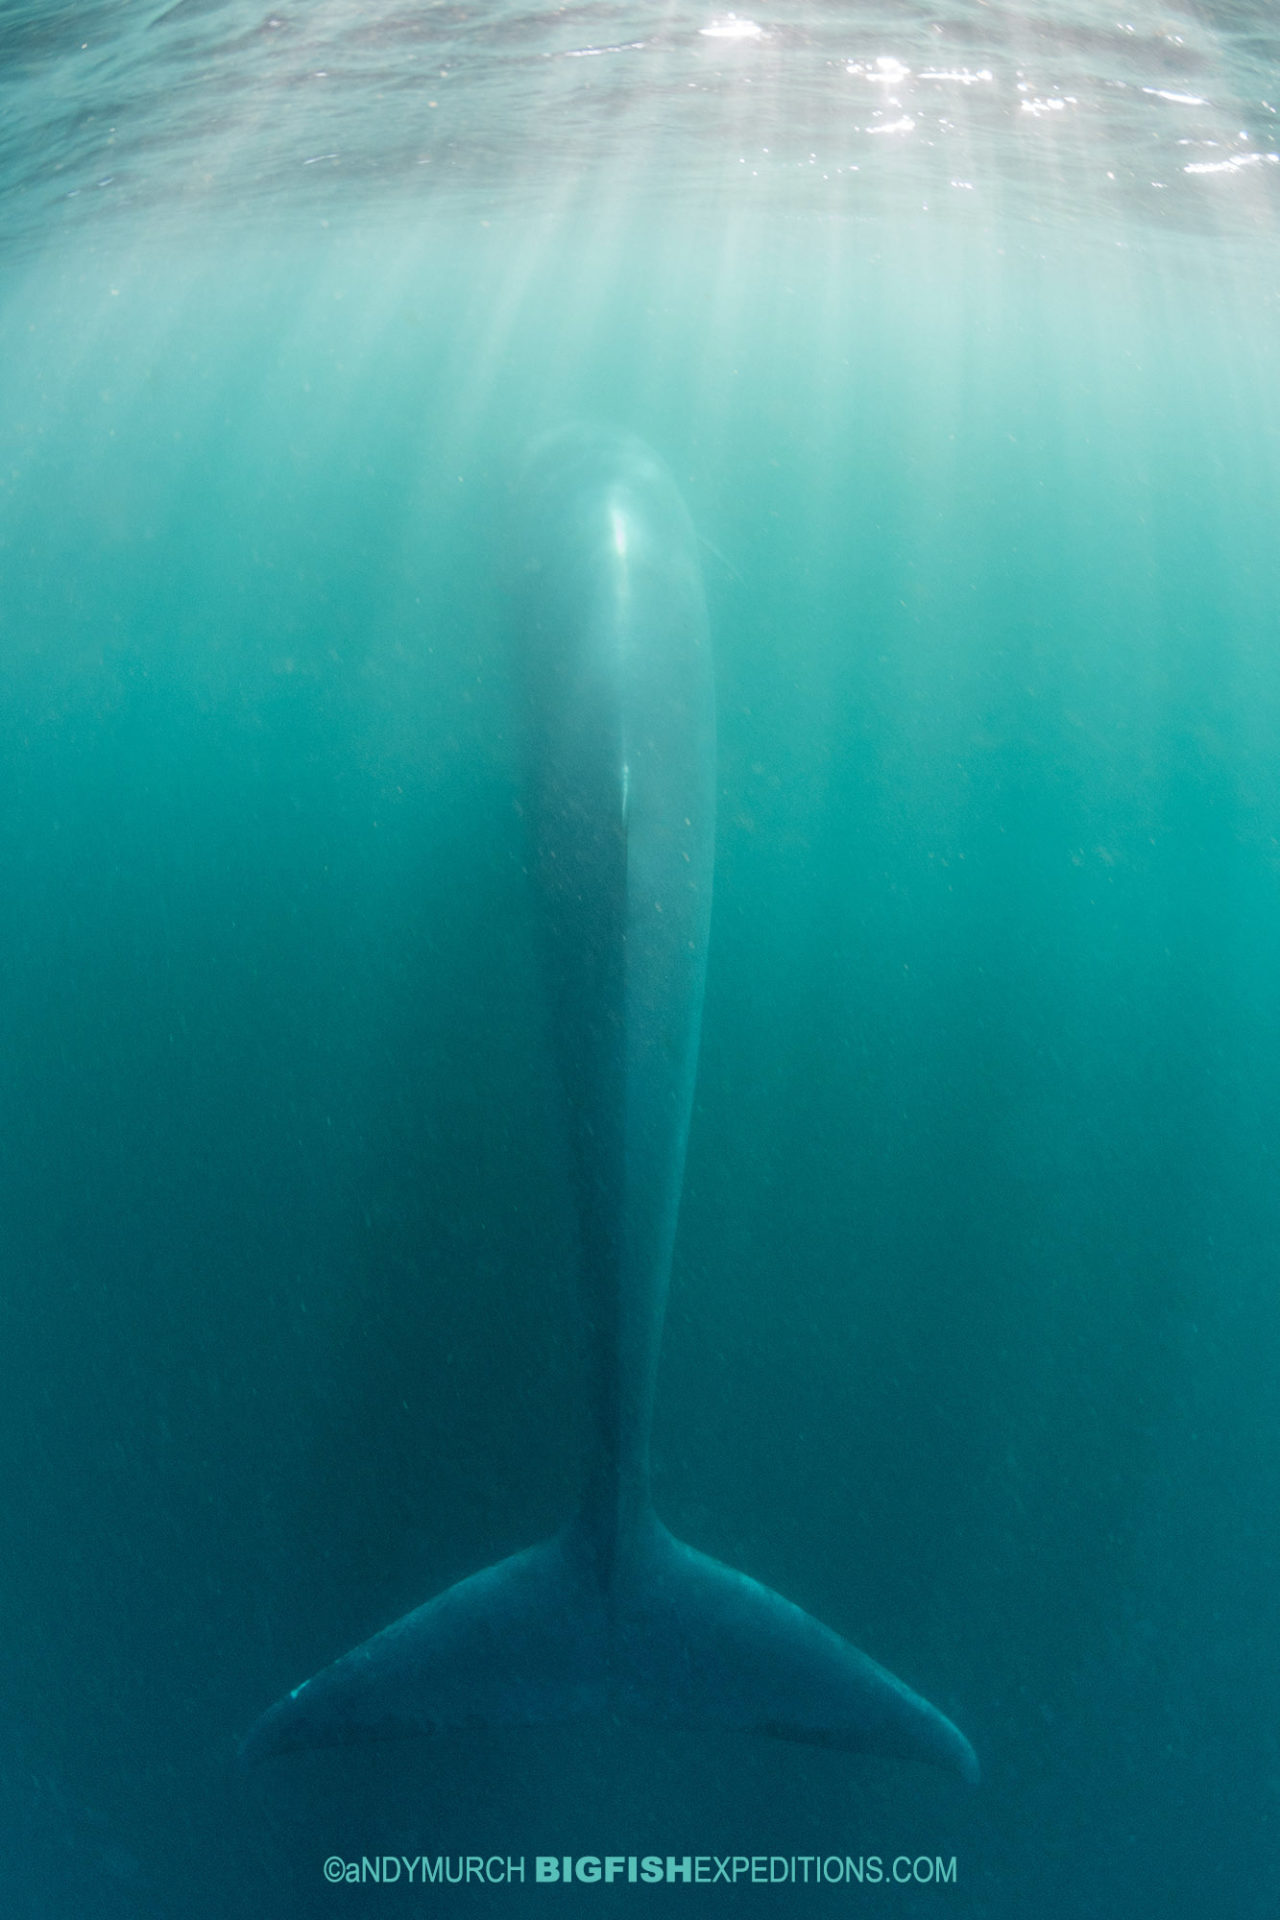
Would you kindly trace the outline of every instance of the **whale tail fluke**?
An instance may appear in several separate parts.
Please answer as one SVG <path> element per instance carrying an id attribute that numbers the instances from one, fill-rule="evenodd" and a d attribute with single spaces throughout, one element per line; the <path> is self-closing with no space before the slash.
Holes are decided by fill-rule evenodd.
<path id="1" fill-rule="evenodd" d="M 932 1706 L 822 1623 L 760 1584 L 678 1542 L 654 1519 L 603 1570 L 599 1554 L 577 1527 L 465 1579 L 356 1648 L 275 1704 L 252 1728 L 241 1749 L 247 1761 L 292 1749 L 350 1744 L 469 1728 L 551 1725 L 604 1717 L 673 1727 L 734 1729 L 851 1751 L 930 1762 L 973 1783 L 979 1772 L 966 1738 Z"/>

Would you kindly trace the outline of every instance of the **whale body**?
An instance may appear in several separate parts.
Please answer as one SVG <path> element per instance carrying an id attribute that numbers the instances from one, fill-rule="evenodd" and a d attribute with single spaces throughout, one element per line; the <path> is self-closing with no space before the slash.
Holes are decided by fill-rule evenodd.
<path id="1" fill-rule="evenodd" d="M 674 1727 L 740 1729 L 841 1749 L 927 1761 L 975 1781 L 978 1763 L 966 1738 L 931 1705 L 833 1631 L 761 1584 L 676 1540 L 653 1511 L 649 1451 L 656 1373 L 694 1090 L 711 903 L 715 799 L 715 724 L 710 642 L 696 537 L 676 484 L 657 456 L 633 435 L 574 425 L 535 444 L 516 490 L 511 567 L 526 721 L 529 867 L 570 1151 L 589 1362 L 590 1442 L 579 1508 L 555 1537 L 460 1581 L 332 1664 L 267 1710 L 243 1743 L 245 1756 L 469 1728 L 541 1725 L 602 1717 Z"/>

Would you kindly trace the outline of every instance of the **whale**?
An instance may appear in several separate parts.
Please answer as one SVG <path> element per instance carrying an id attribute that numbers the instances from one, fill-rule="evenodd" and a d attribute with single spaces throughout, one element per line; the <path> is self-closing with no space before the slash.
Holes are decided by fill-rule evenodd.
<path id="1" fill-rule="evenodd" d="M 759 1582 L 676 1539 L 656 1514 L 650 1490 L 650 1444 L 659 1355 L 693 1104 L 710 924 L 715 830 L 716 730 L 710 633 L 697 536 L 675 480 L 657 454 L 633 434 L 594 424 L 570 424 L 534 443 L 512 488 L 508 574 L 524 732 L 527 863 L 571 1180 L 585 1337 L 586 1456 L 578 1505 L 555 1536 L 461 1580 L 336 1660 L 269 1708 L 241 1743 L 246 1761 L 294 1750 L 472 1729 L 550 1726 L 585 1720 L 754 1733 L 862 1754 L 927 1762 L 973 1783 L 979 1766 L 968 1740 L 940 1711 L 836 1632 Z"/>

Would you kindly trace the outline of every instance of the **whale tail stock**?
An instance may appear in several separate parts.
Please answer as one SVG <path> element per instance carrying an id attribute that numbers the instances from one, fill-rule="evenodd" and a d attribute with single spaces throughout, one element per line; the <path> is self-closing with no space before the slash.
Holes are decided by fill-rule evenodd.
<path id="1" fill-rule="evenodd" d="M 973 1783 L 978 1761 L 965 1737 L 928 1703 L 826 1626 L 764 1586 L 677 1541 L 652 1515 L 616 1558 L 607 1558 L 581 1523 L 457 1583 L 339 1659 L 266 1711 L 241 1747 L 248 1761 L 297 1748 L 344 1745 L 462 1729 L 550 1725 L 606 1717 L 659 1726 L 737 1730 L 845 1750 L 932 1763 Z"/>

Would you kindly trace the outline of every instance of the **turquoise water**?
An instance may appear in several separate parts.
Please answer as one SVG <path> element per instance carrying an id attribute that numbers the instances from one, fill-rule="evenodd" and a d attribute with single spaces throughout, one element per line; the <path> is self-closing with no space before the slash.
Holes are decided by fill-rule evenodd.
<path id="1" fill-rule="evenodd" d="M 428 1897 L 467 1910 L 816 1910 L 873 1899 L 899 1915 L 1270 1918 L 1280 1905 L 1277 1145 L 1280 1140 L 1280 343 L 1267 10 L 1108 18 L 1091 11 L 742 15 L 316 10 L 298 16 L 192 5 L 6 9 L 0 30 L 0 1063 L 1 1905 L 21 1920 L 155 1920 L 389 1910 L 421 1892 L 324 1885 L 327 1854 L 955 1855 L 954 1887 L 458 1888 Z M 449 1581 L 550 1531 L 578 1481 L 580 1376 L 572 1232 L 522 860 L 519 721 L 501 574 L 508 479 L 531 434 L 586 414 L 641 432 L 673 467 L 704 542 L 721 730 L 716 895 L 702 1063 L 661 1384 L 656 1468 L 662 1514 L 682 1535 L 806 1604 L 944 1708 L 981 1753 L 977 1793 L 914 1769 L 762 1742 L 596 1728 L 322 1756 L 238 1774 L 235 1741 L 278 1692 Z"/>

